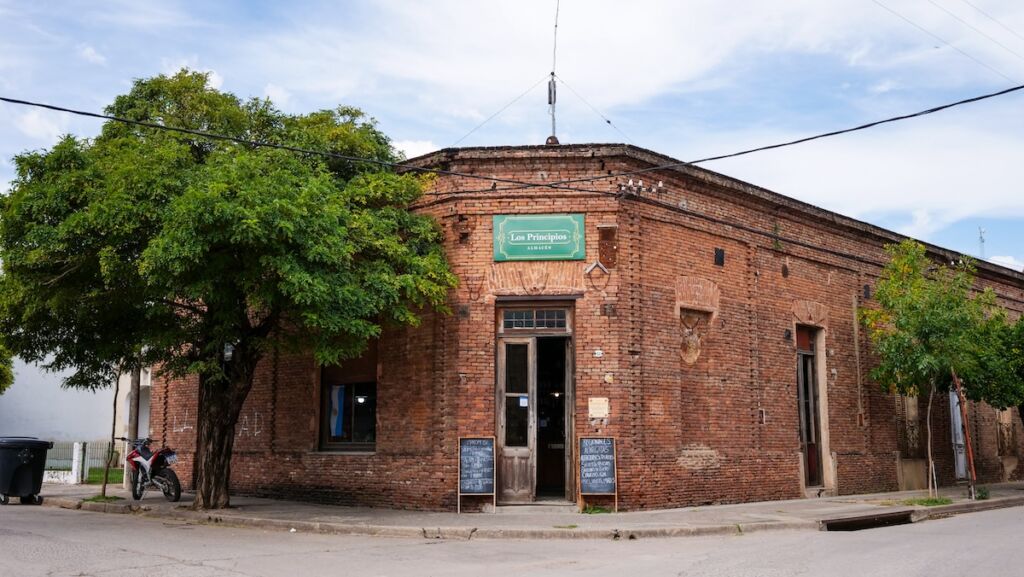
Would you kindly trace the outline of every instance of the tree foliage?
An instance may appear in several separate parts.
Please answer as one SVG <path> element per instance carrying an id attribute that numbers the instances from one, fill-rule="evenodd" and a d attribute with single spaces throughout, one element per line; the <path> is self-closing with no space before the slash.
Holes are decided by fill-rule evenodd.
<path id="1" fill-rule="evenodd" d="M 932 461 L 930 428 L 931 402 L 934 393 L 948 391 L 955 378 L 961 378 L 966 397 L 1002 407 L 1017 403 L 1022 393 L 1021 380 L 1013 377 L 1013 367 L 1006 353 L 1006 345 L 1011 336 L 1004 310 L 997 305 L 996 296 L 991 289 L 975 290 L 975 269 L 969 258 L 948 264 L 935 262 L 927 256 L 924 246 L 911 239 L 885 248 L 890 257 L 876 286 L 875 297 L 878 307 L 860 309 L 861 319 L 867 329 L 879 362 L 870 375 L 884 387 L 907 396 L 928 395 L 928 445 L 929 467 Z"/>
<path id="2" fill-rule="evenodd" d="M 17 179 L 0 206 L 0 256 L 5 264 L 0 284 L 0 330 L 14 353 L 55 370 L 73 370 L 65 385 L 86 388 L 105 387 L 126 365 L 157 365 L 173 375 L 199 375 L 202 399 L 231 429 L 252 381 L 254 367 L 271 345 L 311 351 L 320 363 L 334 363 L 355 355 L 388 324 L 416 324 L 422 308 L 442 308 L 455 281 L 442 251 L 440 230 L 432 219 L 406 210 L 422 191 L 421 178 L 382 170 L 379 165 L 249 146 L 110 121 L 94 140 L 65 137 L 50 150 L 28 152 L 16 157 Z M 205 74 L 186 72 L 136 81 L 129 93 L 117 97 L 106 112 L 119 117 L 385 161 L 400 160 L 387 137 L 361 111 L 346 106 L 299 116 L 282 113 L 267 100 L 244 100 L 209 88 Z M 212 451 L 230 451 L 230 438 Z M 223 473 L 202 470 L 199 477 Z M 226 496 L 212 505 L 227 505 Z"/>
<path id="3" fill-rule="evenodd" d="M 14 383 L 15 375 L 13 369 L 13 359 L 9 351 L 0 343 L 0 396 Z"/>
<path id="4" fill-rule="evenodd" d="M 875 297 L 879 307 L 861 309 L 861 315 L 880 363 L 872 370 L 872 378 L 884 386 L 906 395 L 926 394 L 932 386 L 945 391 L 951 384 L 951 372 L 981 380 L 989 376 L 994 365 L 1000 372 L 1005 368 L 988 363 L 998 356 L 993 347 L 1005 322 L 1005 314 L 996 304 L 995 294 L 989 289 L 974 294 L 974 264 L 965 259 L 948 265 L 937 263 L 927 257 L 924 246 L 912 239 L 886 248 L 890 258 L 876 286 Z"/>

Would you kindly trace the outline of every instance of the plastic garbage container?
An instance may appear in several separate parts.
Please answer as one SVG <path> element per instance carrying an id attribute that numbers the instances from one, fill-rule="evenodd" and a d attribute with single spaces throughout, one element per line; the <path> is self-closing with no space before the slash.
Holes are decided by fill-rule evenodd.
<path id="1" fill-rule="evenodd" d="M 52 442 L 30 437 L 0 437 L 0 505 L 7 505 L 11 497 L 19 497 L 22 504 L 41 504 L 43 499 L 39 496 L 42 486 L 47 450 L 53 447 Z"/>

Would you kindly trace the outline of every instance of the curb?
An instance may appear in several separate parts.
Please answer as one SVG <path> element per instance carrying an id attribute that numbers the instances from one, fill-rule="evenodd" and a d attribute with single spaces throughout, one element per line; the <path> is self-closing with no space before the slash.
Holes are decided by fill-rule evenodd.
<path id="1" fill-rule="evenodd" d="M 592 539 L 633 540 L 643 538 L 657 538 L 715 536 L 735 536 L 751 533 L 779 530 L 821 530 L 824 526 L 823 520 L 806 520 L 770 521 L 719 525 L 644 527 L 634 529 L 596 528 L 555 529 L 551 528 L 526 528 L 430 527 L 348 524 L 312 521 L 290 520 L 230 515 L 179 509 L 152 508 L 148 506 L 128 503 L 102 503 L 85 501 L 76 498 L 46 497 L 43 506 L 112 514 L 134 514 L 145 517 L 178 519 L 202 524 L 321 534 L 413 538 L 437 540 L 506 539 Z M 912 510 L 910 522 L 914 523 L 968 513 L 1020 506 L 1024 506 L 1024 496 L 984 501 L 967 502 L 928 508 L 920 507 Z M 873 515 L 854 515 L 840 519 L 856 519 Z"/>

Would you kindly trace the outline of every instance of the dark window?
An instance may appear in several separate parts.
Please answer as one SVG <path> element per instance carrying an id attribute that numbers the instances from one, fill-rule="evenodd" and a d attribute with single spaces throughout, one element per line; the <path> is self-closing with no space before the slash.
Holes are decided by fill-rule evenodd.
<path id="1" fill-rule="evenodd" d="M 507 343 L 505 347 L 506 355 L 505 363 L 506 371 L 505 394 L 505 446 L 527 446 L 528 442 L 529 414 L 529 345 L 516 343 Z"/>
<path id="2" fill-rule="evenodd" d="M 615 268 L 617 263 L 617 229 L 614 227 L 601 227 L 599 230 L 599 260 L 606 268 L 611 269 Z"/>
<path id="3" fill-rule="evenodd" d="M 339 366 L 329 366 L 322 369 L 321 387 L 322 391 L 321 420 L 321 449 L 371 450 L 375 448 L 377 384 L 376 379 L 377 356 L 374 342 L 363 356 L 344 362 Z"/>

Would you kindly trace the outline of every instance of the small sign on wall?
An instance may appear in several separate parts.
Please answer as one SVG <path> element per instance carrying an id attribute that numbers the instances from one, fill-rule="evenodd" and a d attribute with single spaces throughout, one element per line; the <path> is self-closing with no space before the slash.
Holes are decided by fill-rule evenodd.
<path id="1" fill-rule="evenodd" d="M 590 419 L 608 418 L 610 411 L 610 402 L 608 397 L 590 397 L 588 400 L 588 415 Z"/>

